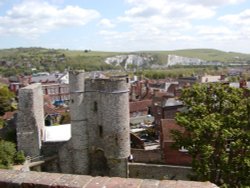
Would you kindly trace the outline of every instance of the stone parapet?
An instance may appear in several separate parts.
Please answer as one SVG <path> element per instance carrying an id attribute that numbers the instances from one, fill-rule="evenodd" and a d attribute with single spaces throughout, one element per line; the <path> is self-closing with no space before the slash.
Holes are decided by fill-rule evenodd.
<path id="1" fill-rule="evenodd" d="M 61 174 L 55 173 L 33 172 L 27 172 L 8 170 L 0 170 L 0 187 L 9 188 L 84 188 L 111 188 L 115 187 L 124 188 L 130 187 L 131 188 L 169 188 L 167 187 L 176 188 L 180 188 L 184 187 L 195 188 L 199 187 L 206 188 L 216 188 L 217 186 L 209 182 L 182 181 L 166 180 L 161 181 L 157 180 L 125 178 L 113 177 L 96 177 L 81 175 Z"/>

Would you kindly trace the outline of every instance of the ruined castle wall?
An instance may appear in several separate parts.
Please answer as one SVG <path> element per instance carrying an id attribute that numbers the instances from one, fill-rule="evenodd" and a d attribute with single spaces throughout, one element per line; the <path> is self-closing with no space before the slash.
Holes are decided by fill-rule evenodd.
<path id="1" fill-rule="evenodd" d="M 88 174 L 88 139 L 87 128 L 85 123 L 86 119 L 83 110 L 84 92 L 83 94 L 85 84 L 84 83 L 85 79 L 85 75 L 84 71 L 69 71 L 69 78 L 70 100 L 70 105 L 71 127 L 71 131 L 72 135 L 71 139 L 65 146 L 61 148 L 59 152 L 59 156 L 61 171 L 66 173 L 83 174 Z"/>
<path id="2" fill-rule="evenodd" d="M 69 72 L 70 80 L 70 88 L 71 98 L 70 105 L 72 139 L 59 150 L 59 158 L 61 171 L 65 173 L 84 174 L 90 174 L 96 176 L 114 176 L 127 177 L 128 173 L 127 158 L 130 153 L 130 139 L 129 114 L 128 83 L 126 78 L 96 79 L 85 79 L 85 73 L 82 71 Z"/>
<path id="3" fill-rule="evenodd" d="M 130 153 L 129 125 L 128 84 L 126 78 L 117 78 L 113 79 L 106 79 L 86 80 L 85 84 L 85 101 L 84 105 L 86 110 L 86 114 L 89 133 L 89 151 L 91 160 L 90 162 L 92 175 L 103 175 L 127 177 L 127 158 Z M 99 165 L 96 165 L 97 161 L 102 161 L 103 167 L 99 169 L 95 168 Z"/>
<path id="4" fill-rule="evenodd" d="M 19 89 L 19 101 L 17 123 L 17 136 L 18 150 L 23 150 L 26 156 L 30 156 L 32 157 L 40 155 L 42 136 L 44 125 L 44 118 L 43 97 L 42 88 L 40 83 L 36 83 L 38 84 L 33 84 L 23 88 Z"/>

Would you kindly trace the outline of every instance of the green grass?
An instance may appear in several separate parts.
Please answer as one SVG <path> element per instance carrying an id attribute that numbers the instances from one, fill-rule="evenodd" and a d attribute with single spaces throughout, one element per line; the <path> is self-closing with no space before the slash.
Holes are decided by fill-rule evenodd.
<path id="1" fill-rule="evenodd" d="M 212 49 L 189 49 L 170 51 L 148 51 L 126 52 L 116 52 L 94 51 L 85 52 L 84 50 L 51 49 L 41 48 L 34 48 L 23 48 L 1 49 L 0 52 L 0 61 L 10 61 L 14 63 L 9 67 L 0 67 L 0 73 L 5 73 L 6 75 L 17 74 L 21 72 L 26 72 L 26 75 L 30 73 L 31 68 L 37 68 L 38 71 L 50 71 L 57 70 L 62 71 L 66 68 L 81 69 L 85 69 L 86 71 L 99 70 L 105 70 L 115 68 L 110 65 L 105 64 L 105 59 L 112 56 L 128 54 L 140 54 L 152 56 L 154 60 L 152 64 L 167 64 L 168 55 L 171 54 L 188 57 L 202 59 L 208 61 L 231 63 L 232 62 L 250 62 L 250 54 L 246 54 L 233 52 L 226 52 L 218 50 Z M 64 58 L 64 61 L 59 59 Z"/>
<path id="2" fill-rule="evenodd" d="M 37 48 L 13 48 L 11 49 L 4 49 L 0 50 L 0 58 L 10 57 L 19 58 L 31 57 L 33 58 L 43 56 L 54 56 L 62 54 L 71 59 L 82 59 L 86 58 L 88 62 L 90 58 L 94 58 L 94 60 L 99 61 L 104 61 L 105 58 L 117 55 L 128 54 L 132 54 L 127 52 L 116 52 L 94 51 L 86 52 L 78 50 L 55 49 Z M 147 54 L 151 55 L 156 58 L 157 63 L 161 64 L 167 61 L 167 55 L 171 54 L 188 57 L 198 58 L 209 61 L 231 62 L 240 61 L 250 61 L 250 54 L 246 54 L 233 52 L 226 52 L 218 50 L 212 49 L 183 49 L 185 50 L 163 51 L 145 51 L 131 52 L 134 54 Z M 84 60 L 81 61 L 85 62 Z"/>
<path id="3" fill-rule="evenodd" d="M 208 61 L 216 61 L 228 63 L 230 62 L 245 61 L 250 61 L 250 54 L 246 54 L 234 52 L 226 52 L 218 50 L 212 49 L 182 49 L 184 50 L 165 51 L 153 51 L 143 52 L 146 53 L 150 53 L 150 54 L 158 56 L 160 62 L 166 59 L 169 54 L 187 57 L 193 58 L 197 58 L 202 59 Z"/>

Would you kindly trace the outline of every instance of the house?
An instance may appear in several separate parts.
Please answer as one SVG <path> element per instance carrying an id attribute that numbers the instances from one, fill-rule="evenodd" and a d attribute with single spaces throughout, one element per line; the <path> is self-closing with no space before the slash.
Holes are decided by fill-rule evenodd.
<path id="1" fill-rule="evenodd" d="M 142 81 L 138 81 L 131 83 L 130 88 L 130 101 L 135 101 L 140 100 L 151 99 L 152 94 L 149 87 L 148 82 L 148 80 L 140 80 Z"/>
<path id="2" fill-rule="evenodd" d="M 47 126 L 56 125 L 60 124 L 60 121 L 67 111 L 68 113 L 68 108 L 63 106 L 59 106 L 57 107 L 53 105 L 49 95 L 44 95 L 44 113 L 45 125 Z"/>
<path id="3" fill-rule="evenodd" d="M 153 99 L 152 110 L 151 109 L 152 114 L 155 118 L 155 124 L 158 130 L 159 130 L 160 123 L 161 119 L 174 119 L 176 114 L 183 106 L 182 102 L 176 98 L 165 96 L 165 97 Z"/>
<path id="4" fill-rule="evenodd" d="M 177 130 L 185 134 L 185 129 L 177 124 L 174 119 L 162 119 L 161 122 L 160 141 L 161 148 L 163 153 L 163 157 L 166 164 L 173 165 L 185 165 L 189 166 L 191 163 L 192 158 L 191 157 L 188 153 L 188 151 L 183 147 L 176 149 L 172 147 L 174 141 L 171 135 L 171 131 L 173 130 Z"/>
<path id="5" fill-rule="evenodd" d="M 188 86 L 191 85 L 192 85 L 199 82 L 199 78 L 197 76 L 193 76 L 191 77 L 182 77 L 178 78 L 178 82 L 180 87 L 184 87 L 188 85 Z"/>
<path id="6" fill-rule="evenodd" d="M 18 94 L 18 90 L 21 88 L 26 86 L 30 84 L 31 78 L 31 76 L 11 76 L 9 79 L 9 89 L 13 92 L 17 94 Z"/>
<path id="7" fill-rule="evenodd" d="M 62 101 L 69 100 L 69 90 L 68 81 L 69 77 L 68 76 L 68 72 L 64 73 L 55 73 L 51 74 L 47 72 L 42 72 L 40 73 L 34 74 L 31 76 L 20 76 L 10 77 L 9 80 L 10 84 L 9 85 L 10 90 L 16 93 L 17 94 L 19 89 L 33 83 L 41 83 L 43 88 L 43 91 L 44 95 L 50 95 L 51 99 L 55 101 Z"/>
<path id="8" fill-rule="evenodd" d="M 42 84 L 43 94 L 46 95 L 50 96 L 50 97 L 53 102 L 58 101 L 66 101 L 70 99 L 69 86 L 68 84 L 54 83 L 46 83 Z"/>
<path id="9" fill-rule="evenodd" d="M 47 72 L 42 72 L 34 74 L 33 74 L 31 79 L 30 82 L 31 83 L 63 83 L 68 84 L 68 72 L 64 73 L 53 73 L 51 74 Z"/>
<path id="10" fill-rule="evenodd" d="M 206 76 L 201 76 L 200 78 L 200 82 L 203 83 L 211 83 L 220 82 L 225 80 L 225 76 L 223 75 L 204 75 Z"/>
<path id="11" fill-rule="evenodd" d="M 129 102 L 130 116 L 131 117 L 141 116 L 148 115 L 150 111 L 151 103 L 152 105 L 152 100 L 141 100 L 143 101 L 139 101 Z"/>
<path id="12" fill-rule="evenodd" d="M 3 77 L 0 76 L 0 86 L 1 84 L 5 85 L 9 85 L 9 80 L 7 78 Z"/>
<path id="13" fill-rule="evenodd" d="M 5 114 L 1 117 L 4 121 L 8 121 L 12 119 L 13 117 L 14 119 L 14 115 L 17 113 L 16 109 L 15 111 L 11 111 L 5 112 Z"/>

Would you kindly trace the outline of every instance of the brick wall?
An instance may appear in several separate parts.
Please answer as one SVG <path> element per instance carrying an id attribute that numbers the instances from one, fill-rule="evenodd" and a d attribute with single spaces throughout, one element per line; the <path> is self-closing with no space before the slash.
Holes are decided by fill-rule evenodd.
<path id="1" fill-rule="evenodd" d="M 177 124 L 174 119 L 162 119 L 161 122 L 161 146 L 163 153 L 165 163 L 171 165 L 185 165 L 189 166 L 191 163 L 192 159 L 190 155 L 186 152 L 181 151 L 178 149 L 172 147 L 172 145 L 174 142 L 173 138 L 172 137 L 171 130 L 177 130 L 183 133 L 185 132 L 185 129 Z"/>
<path id="2" fill-rule="evenodd" d="M 163 112 L 163 119 L 174 119 L 178 110 L 178 108 L 182 107 L 180 106 L 172 106 L 170 107 L 164 107 Z"/>
<path id="3" fill-rule="evenodd" d="M 185 165 L 190 166 L 191 164 L 192 159 L 190 155 L 186 152 L 180 151 L 176 149 L 173 149 L 172 146 L 173 142 L 164 142 L 164 156 L 165 160 L 164 160 L 166 164 L 175 165 Z"/>
<path id="4" fill-rule="evenodd" d="M 116 187 L 125 188 L 129 187 L 134 188 L 162 188 L 166 187 L 177 188 L 184 187 L 195 188 L 199 187 L 206 188 L 216 188 L 217 186 L 209 182 L 180 181 L 168 180 L 159 181 L 157 180 L 141 179 L 125 178 L 111 177 L 113 178 L 107 177 L 94 177 L 81 175 L 61 174 L 54 173 L 32 172 L 26 172 L 7 170 L 0 170 L 0 187 L 3 188 L 83 188 L 81 187 L 88 188 L 100 188 L 104 187 L 109 188 L 114 188 Z"/>

